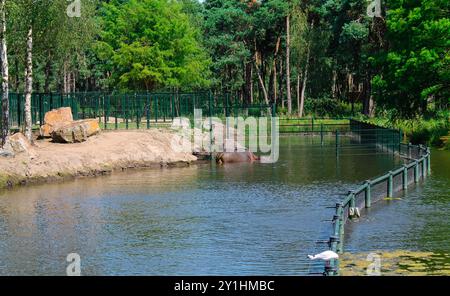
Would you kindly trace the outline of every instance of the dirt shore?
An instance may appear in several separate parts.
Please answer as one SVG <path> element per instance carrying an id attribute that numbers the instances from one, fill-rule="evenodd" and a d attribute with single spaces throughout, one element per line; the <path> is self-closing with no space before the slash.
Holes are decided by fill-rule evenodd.
<path id="1" fill-rule="evenodd" d="M 50 140 L 40 140 L 35 142 L 33 148 L 28 152 L 20 153 L 11 158 L 0 157 L 0 188 L 5 188 L 32 183 L 38 183 L 56 180 L 68 179 L 81 176 L 93 176 L 106 174 L 131 168 L 137 168 L 188 165 L 198 159 L 190 153 L 178 152 L 173 146 L 174 136 L 170 131 L 156 130 L 146 130 L 144 131 L 124 131 L 104 132 L 90 138 L 86 142 L 73 144 L 60 144 L 54 143 Z"/>

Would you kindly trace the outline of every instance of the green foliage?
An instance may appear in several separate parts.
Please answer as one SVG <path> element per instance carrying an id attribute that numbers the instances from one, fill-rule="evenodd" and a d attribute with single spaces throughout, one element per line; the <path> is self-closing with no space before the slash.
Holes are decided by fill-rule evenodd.
<path id="1" fill-rule="evenodd" d="M 81 80 L 90 74 L 87 65 L 86 49 L 90 48 L 97 33 L 97 27 L 94 16 L 98 2 L 97 0 L 86 1 L 82 5 L 82 13 L 80 17 L 68 17 L 66 13 L 68 2 L 64 0 L 41 0 L 37 1 L 25 0 L 7 1 L 7 34 L 8 54 L 10 66 L 10 78 L 12 89 L 17 92 L 23 91 L 25 46 L 27 29 L 30 24 L 33 28 L 33 41 L 34 87 L 35 91 L 40 91 L 52 89 L 57 90 L 62 81 L 64 67 L 67 72 L 76 68 Z"/>
<path id="2" fill-rule="evenodd" d="M 179 2 L 164 0 L 131 0 L 126 2 L 116 1 L 104 3 L 100 11 L 100 21 L 102 28 L 99 39 L 95 46 L 95 51 L 105 71 L 110 71 L 112 75 L 109 81 L 111 87 L 119 84 L 122 89 L 135 89 L 152 90 L 167 87 L 190 89 L 206 87 L 208 83 L 208 58 L 199 42 L 199 32 L 191 23 L 192 19 L 182 11 L 183 7 Z"/>
<path id="3" fill-rule="evenodd" d="M 411 117 L 427 111 L 427 106 L 430 101 L 438 101 L 448 104 L 450 97 L 450 55 L 449 51 L 450 43 L 450 20 L 449 16 L 450 2 L 446 0 L 391 0 L 389 4 L 389 9 L 387 13 L 387 37 L 389 44 L 389 49 L 373 57 L 374 65 L 382 68 L 381 72 L 374 77 L 372 81 L 377 100 L 382 106 L 395 109 L 398 116 Z"/>
<path id="4" fill-rule="evenodd" d="M 408 119 L 401 119 L 396 117 L 396 112 L 391 110 L 390 111 L 386 111 L 382 117 L 366 119 L 375 124 L 386 127 L 400 129 L 406 136 L 411 143 L 416 144 L 421 144 L 437 146 L 442 146 L 444 143 L 443 138 L 449 135 L 450 131 L 450 113 L 447 111 L 438 112 L 429 117 L 422 116 L 418 116 Z"/>
<path id="5" fill-rule="evenodd" d="M 343 117 L 349 117 L 353 114 L 352 110 L 351 105 L 345 102 L 338 101 L 334 99 L 326 98 L 320 98 L 316 99 L 310 99 L 305 102 L 305 110 L 306 114 L 313 116 L 320 117 L 330 117 L 334 118 Z M 357 104 L 354 108 L 359 111 L 361 108 L 360 104 Z"/>
<path id="6" fill-rule="evenodd" d="M 293 106 L 298 108 L 296 101 L 297 80 L 301 91 L 305 80 L 305 113 L 320 116 L 348 116 L 363 109 L 371 95 L 375 98 L 379 116 L 391 118 L 417 118 L 420 114 L 426 122 L 430 111 L 447 108 L 450 101 L 450 40 L 449 0 L 389 0 L 383 7 L 383 18 L 369 18 L 366 12 L 368 1 L 362 0 L 204 0 L 137 0 L 83 1 L 81 18 L 70 18 L 66 16 L 67 0 L 7 0 L 7 34 L 11 91 L 23 92 L 26 27 L 31 23 L 34 27 L 33 72 L 34 91 L 62 91 L 67 72 L 74 86 L 67 91 L 146 90 L 193 90 L 208 88 L 217 93 L 228 92 L 244 105 L 263 102 L 265 92 L 270 102 L 277 102 L 279 112 L 285 114 L 287 79 L 291 80 L 292 88 Z M 286 19 L 289 14 L 291 27 L 291 77 L 286 77 Z M 418 137 L 432 142 L 428 132 L 417 133 Z M 431 126 L 428 130 L 439 130 Z"/>

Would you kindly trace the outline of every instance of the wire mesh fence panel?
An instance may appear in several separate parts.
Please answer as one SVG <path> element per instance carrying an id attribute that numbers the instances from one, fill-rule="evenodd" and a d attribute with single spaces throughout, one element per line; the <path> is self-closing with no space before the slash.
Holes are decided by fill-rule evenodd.
<path id="1" fill-rule="evenodd" d="M 382 200 L 388 196 L 388 184 L 387 180 L 385 180 L 373 185 L 372 185 L 371 189 L 372 199 L 372 203 L 378 202 L 378 201 Z"/>
<path id="2" fill-rule="evenodd" d="M 393 193 L 401 191 L 403 188 L 403 172 L 401 173 L 395 174 L 392 179 L 393 179 Z"/>
<path id="3" fill-rule="evenodd" d="M 361 209 L 365 208 L 365 204 L 366 196 L 365 191 L 362 191 L 355 194 L 355 206 Z"/>
<path id="4" fill-rule="evenodd" d="M 396 169 L 376 178 L 370 180 L 361 185 L 352 193 L 344 199 L 341 213 L 337 207 L 337 212 L 332 233 L 335 237 L 338 230 L 339 234 L 340 240 L 338 245 L 332 243 L 333 236 L 330 236 L 330 250 L 335 251 L 343 251 L 343 235 L 346 222 L 351 219 L 350 215 L 355 214 L 353 207 L 361 209 L 386 198 L 395 196 L 396 193 L 400 192 L 409 185 L 425 178 L 430 170 L 430 150 L 422 146 L 400 144 L 401 134 L 396 130 L 388 131 L 372 128 L 372 133 L 367 133 L 366 130 L 361 130 L 362 127 L 367 127 L 367 124 L 351 121 L 350 127 L 352 131 L 357 136 L 352 136 L 352 140 L 359 139 L 360 142 L 371 143 L 379 150 L 400 155 L 407 162 L 403 166 Z M 338 267 L 337 263 L 333 261 L 330 266 L 325 266 L 325 274 L 334 275 L 338 273 Z"/>

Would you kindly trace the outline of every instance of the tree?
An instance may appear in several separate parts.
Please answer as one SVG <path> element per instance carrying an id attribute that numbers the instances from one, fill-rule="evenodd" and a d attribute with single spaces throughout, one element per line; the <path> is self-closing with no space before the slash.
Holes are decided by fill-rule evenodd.
<path id="1" fill-rule="evenodd" d="M 123 89 L 132 89 L 153 90 L 168 87 L 191 89 L 205 87 L 208 83 L 208 66 L 209 60 L 199 42 L 200 33 L 191 23 L 192 19 L 182 11 L 183 6 L 176 1 L 160 0 L 124 1 L 112 1 L 104 3 L 100 11 L 102 31 L 99 40 L 95 45 L 95 51 L 99 60 L 105 65 L 105 70 L 110 71 L 110 85 L 118 85 Z"/>
<path id="2" fill-rule="evenodd" d="M 32 127 L 31 106 L 31 102 L 33 82 L 33 62 L 32 58 L 33 42 L 33 28 L 30 24 L 28 31 L 26 45 L 26 54 L 25 87 L 25 102 L 24 106 L 25 118 L 25 136 L 31 143 L 32 139 Z"/>
<path id="3" fill-rule="evenodd" d="M 288 114 L 292 114 L 292 107 L 291 88 L 291 79 L 290 74 L 291 76 L 290 67 L 290 16 L 289 13 L 286 17 L 286 73 L 287 93 Z"/>
<path id="4" fill-rule="evenodd" d="M 2 87 L 2 123 L 2 131 L 1 129 L 2 137 L 1 142 L 3 147 L 7 140 L 9 132 L 9 70 L 7 50 L 6 31 L 6 0 L 1 0 L 0 7 L 0 55 L 1 65 Z"/>
<path id="5" fill-rule="evenodd" d="M 450 96 L 450 54 L 449 50 L 450 20 L 449 14 L 450 8 L 450 2 L 445 0 L 437 0 L 433 1 L 427 0 L 416 1 L 410 0 L 391 0 L 389 4 L 389 9 L 387 13 L 387 30 L 386 37 L 388 42 L 387 49 L 372 57 L 373 64 L 382 69 L 372 80 L 376 100 L 385 107 L 395 109 L 397 116 L 406 117 L 412 117 L 421 113 L 426 113 L 428 103 L 432 101 L 448 104 Z"/>

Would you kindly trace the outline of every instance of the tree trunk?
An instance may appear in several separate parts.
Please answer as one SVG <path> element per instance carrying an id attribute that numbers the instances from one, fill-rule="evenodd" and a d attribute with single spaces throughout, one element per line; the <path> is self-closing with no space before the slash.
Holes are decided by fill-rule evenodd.
<path id="1" fill-rule="evenodd" d="M 264 84 L 264 80 L 261 74 L 259 67 L 258 67 L 256 59 L 255 60 L 255 66 L 260 86 L 260 89 L 262 93 L 266 104 L 269 105 L 269 103 L 268 94 Z"/>
<path id="2" fill-rule="evenodd" d="M 282 82 L 283 83 L 282 79 L 283 67 L 283 61 L 284 60 L 280 59 L 280 90 L 280 94 L 281 106 L 284 110 L 285 103 L 284 96 L 284 86 L 281 86 Z"/>
<path id="3" fill-rule="evenodd" d="M 49 54 L 48 59 L 45 66 L 45 74 L 44 91 L 45 93 L 49 93 L 50 91 L 50 80 L 52 64 L 52 59 L 51 54 Z"/>
<path id="4" fill-rule="evenodd" d="M 76 72 L 72 72 L 72 92 L 76 92 Z"/>
<path id="5" fill-rule="evenodd" d="M 253 78 L 253 66 L 251 66 L 250 73 L 251 73 L 250 76 L 250 104 L 253 104 L 254 100 L 254 95 Z"/>
<path id="6" fill-rule="evenodd" d="M 25 103 L 24 107 L 25 115 L 25 135 L 28 140 L 32 143 L 32 127 L 31 106 L 32 86 L 33 74 L 32 55 L 33 41 L 32 37 L 33 31 L 32 26 L 30 26 L 28 31 L 26 47 L 26 60 L 25 83 Z"/>
<path id="7" fill-rule="evenodd" d="M 14 83 L 14 90 L 17 92 L 19 92 L 20 86 L 19 69 L 19 60 L 16 56 L 14 59 L 15 74 Z"/>
<path id="8" fill-rule="evenodd" d="M 277 60 L 280 46 L 281 42 L 281 37 L 278 37 L 277 40 L 273 62 L 273 99 L 275 106 L 277 103 L 278 98 L 278 94 L 277 87 L 278 89 L 277 74 Z"/>
<path id="9" fill-rule="evenodd" d="M 300 109 L 300 117 L 304 116 L 303 115 L 303 108 L 305 100 L 305 95 L 307 84 L 308 77 L 308 73 L 310 58 L 311 45 L 312 41 L 310 37 L 308 47 L 306 61 L 306 63 L 303 78 L 303 82 L 301 94 L 300 103 L 301 108 Z M 314 19 L 311 24 L 311 31 L 313 30 L 314 26 Z"/>
<path id="10" fill-rule="evenodd" d="M 1 135 L 2 139 L 1 143 L 3 147 L 7 140 L 9 133 L 9 77 L 8 61 L 7 54 L 6 31 L 6 24 L 5 1 L 7 0 L 2 0 L 0 10 L 1 8 L 0 41 L 0 54 L 1 64 L 2 86 L 2 126 Z"/>
<path id="11" fill-rule="evenodd" d="M 375 114 L 375 106 L 373 97 L 371 93 L 371 87 L 370 78 L 371 77 L 367 78 L 365 82 L 364 93 L 363 112 L 365 116 L 373 117 Z"/>
<path id="12" fill-rule="evenodd" d="M 338 71 L 334 70 L 332 72 L 332 98 L 335 99 L 337 98 L 337 72 Z"/>
<path id="13" fill-rule="evenodd" d="M 258 70 L 258 66 L 256 66 L 257 71 L 258 79 L 260 83 L 261 90 L 263 94 L 263 95 L 266 105 L 269 105 L 269 100 L 267 91 L 264 84 L 264 81 L 262 77 L 259 68 Z"/>
<path id="14" fill-rule="evenodd" d="M 301 76 L 300 74 L 297 74 L 297 83 L 296 88 L 297 102 L 298 112 L 298 116 L 301 117 L 303 116 L 303 104 L 301 104 L 300 96 L 301 96 L 300 92 L 301 86 L 300 88 Z"/>
<path id="15" fill-rule="evenodd" d="M 252 67 L 251 63 L 246 63 L 245 66 L 245 78 L 244 95 L 245 105 L 249 105 L 251 98 L 250 100 L 251 92 L 251 79 L 252 81 L 251 72 L 251 67 Z"/>
<path id="16" fill-rule="evenodd" d="M 64 94 L 67 93 L 67 88 L 68 84 L 67 81 L 67 66 L 65 62 L 64 61 L 63 72 L 63 92 Z"/>
<path id="17" fill-rule="evenodd" d="M 290 75 L 290 17 L 289 14 L 286 18 L 286 70 L 286 80 L 287 96 L 288 114 L 291 114 L 292 110 L 291 86 Z"/>

